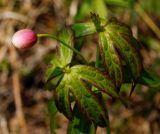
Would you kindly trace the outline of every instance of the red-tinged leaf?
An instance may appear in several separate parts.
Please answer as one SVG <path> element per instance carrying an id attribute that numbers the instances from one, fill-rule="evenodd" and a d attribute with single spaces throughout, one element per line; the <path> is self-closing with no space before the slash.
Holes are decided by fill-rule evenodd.
<path id="1" fill-rule="evenodd" d="M 98 70 L 92 67 L 87 66 L 83 65 L 76 65 L 69 69 L 70 70 L 66 73 L 65 73 L 63 78 L 59 85 L 56 89 L 55 99 L 58 110 L 64 114 L 64 115 L 70 119 L 72 119 L 74 115 L 73 116 L 73 112 L 71 109 L 71 101 L 69 100 L 75 101 L 81 111 L 81 112 L 86 118 L 88 120 L 99 126 L 107 126 L 108 124 L 108 116 L 107 111 L 104 105 L 100 100 L 99 97 L 89 88 L 92 86 L 96 87 L 99 91 L 106 93 L 114 97 L 119 98 L 115 88 L 116 88 L 112 80 L 106 76 L 104 75 Z M 91 85 L 90 87 L 86 85 L 87 83 Z"/>
<path id="2" fill-rule="evenodd" d="M 142 69 L 142 63 L 140 55 L 136 47 L 136 46 L 138 43 L 133 37 L 131 30 L 125 25 L 121 23 L 114 21 L 110 23 L 106 26 L 106 33 L 110 39 L 114 42 L 114 44 L 122 58 L 122 60 L 124 60 L 128 66 L 130 68 L 133 79 L 134 80 L 138 79 L 140 77 Z"/>
<path id="3" fill-rule="evenodd" d="M 99 33 L 99 45 L 103 62 L 106 68 L 106 70 L 110 76 L 115 82 L 117 87 L 120 87 L 123 81 L 123 75 L 122 62 L 114 44 L 116 42 L 112 41 L 112 40 L 109 35 L 104 32 L 100 32 L 102 33 Z"/>

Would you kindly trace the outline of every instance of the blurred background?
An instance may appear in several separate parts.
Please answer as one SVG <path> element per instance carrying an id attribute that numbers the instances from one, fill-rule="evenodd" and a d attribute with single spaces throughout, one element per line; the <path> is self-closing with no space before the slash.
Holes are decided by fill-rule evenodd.
<path id="1" fill-rule="evenodd" d="M 142 53 L 144 67 L 151 69 L 160 76 L 160 0 L 0 0 L 0 134 L 51 134 L 51 130 L 55 130 L 56 134 L 66 134 L 68 121 L 62 114 L 58 113 L 54 119 L 48 109 L 48 102 L 53 98 L 53 90 L 50 91 L 45 89 L 45 71 L 56 50 L 57 42 L 49 39 L 41 39 L 33 48 L 26 50 L 19 50 L 13 47 L 11 43 L 11 38 L 15 31 L 25 28 L 29 28 L 32 29 L 38 33 L 55 33 L 66 25 L 67 26 L 77 22 L 85 22 L 90 20 L 90 11 L 98 13 L 100 17 L 107 18 L 115 17 L 120 21 L 129 25 L 132 29 L 134 37 L 138 39 L 141 45 L 141 55 Z M 110 100 L 106 102 L 108 107 L 112 134 L 160 134 L 160 88 L 150 88 L 138 85 L 131 98 L 131 107 L 127 109 L 120 103 Z M 94 38 L 86 37 L 82 43 L 83 47 L 81 51 L 88 61 L 95 61 L 95 50 L 97 42 Z M 127 84 L 122 86 L 122 94 L 127 96 L 130 90 L 130 85 Z M 98 128 L 97 134 L 105 134 L 106 130 L 103 128 Z"/>

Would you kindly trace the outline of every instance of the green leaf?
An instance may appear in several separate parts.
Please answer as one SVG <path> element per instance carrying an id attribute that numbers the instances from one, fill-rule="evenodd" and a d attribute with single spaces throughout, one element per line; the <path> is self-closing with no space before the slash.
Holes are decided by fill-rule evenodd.
<path id="1" fill-rule="evenodd" d="M 62 68 L 58 67 L 53 65 L 52 67 L 48 68 L 46 74 L 46 78 L 47 84 L 46 85 L 46 89 L 51 90 L 55 89 L 56 86 L 57 88 L 57 86 L 63 77 L 64 73 Z"/>
<path id="2" fill-rule="evenodd" d="M 55 88 L 60 82 L 63 77 L 63 75 L 66 70 L 63 68 L 66 68 L 71 62 L 73 55 L 73 51 L 64 45 L 63 46 L 60 42 L 59 49 L 59 54 L 55 55 L 54 56 L 51 62 L 51 67 L 49 68 L 48 69 L 46 74 L 47 78 L 46 78 L 48 82 L 47 85 L 47 89 L 49 89 L 50 90 Z M 69 29 L 65 29 L 60 33 L 59 38 L 60 40 L 69 46 L 73 47 L 73 44 L 72 33 Z"/>
<path id="3" fill-rule="evenodd" d="M 62 68 L 53 66 L 53 67 L 48 69 L 47 72 L 47 81 L 49 81 L 49 80 L 54 78 L 62 74 L 63 72 Z"/>
<path id="4" fill-rule="evenodd" d="M 72 111 L 71 107 L 70 94 L 70 86 L 68 82 L 68 78 L 70 79 L 69 75 L 65 74 L 63 78 L 60 83 L 56 89 L 55 96 L 55 100 L 57 107 L 60 112 L 64 112 L 63 113 L 67 118 L 71 120 L 72 118 Z"/>
<path id="5" fill-rule="evenodd" d="M 72 26 L 72 30 L 74 31 L 76 37 L 86 36 L 87 35 L 92 34 L 96 32 L 96 28 L 93 22 L 89 22 L 87 23 L 79 23 L 75 24 Z"/>
<path id="6" fill-rule="evenodd" d="M 141 84 L 151 87 L 156 88 L 160 87 L 160 76 L 158 75 L 154 72 L 150 70 L 144 70 L 142 73 L 141 77 L 138 81 L 139 84 Z"/>
<path id="7" fill-rule="evenodd" d="M 97 88 L 101 91 L 106 93 L 113 97 L 118 97 L 118 96 L 115 90 L 116 88 L 112 80 L 107 76 L 102 74 L 99 70 L 89 66 L 82 65 L 79 65 L 72 67 L 72 71 L 78 74 L 79 74 L 80 80 L 85 81 L 91 84 Z"/>
<path id="8" fill-rule="evenodd" d="M 70 123 L 69 121 L 68 132 L 66 133 L 71 134 L 95 134 L 96 129 L 95 128 L 94 124 L 88 120 L 86 120 L 86 119 L 82 114 L 80 110 L 79 108 L 78 110 L 77 103 L 74 108 L 73 112 L 74 116 L 72 121 L 71 119 Z"/>
<path id="9" fill-rule="evenodd" d="M 111 79 L 104 75 L 98 70 L 92 67 L 87 66 L 83 65 L 76 65 L 69 69 L 69 70 L 71 70 L 64 74 L 64 76 L 58 87 L 57 86 L 55 96 L 55 100 L 57 107 L 60 112 L 63 112 L 64 115 L 70 119 L 73 119 L 74 115 L 73 116 L 73 111 L 71 107 L 71 98 L 75 101 L 81 111 L 81 112 L 89 121 L 93 122 L 97 125 L 103 126 L 107 126 L 108 122 L 108 118 L 107 111 L 104 105 L 100 100 L 96 94 L 91 89 L 92 86 L 98 88 L 96 89 L 100 91 L 108 94 L 112 96 L 117 98 L 119 97 L 116 91 L 115 90 L 115 86 Z M 91 86 L 88 86 L 88 84 L 91 85 Z"/>
<path id="10" fill-rule="evenodd" d="M 73 96 L 74 97 L 82 112 L 83 113 L 84 113 L 89 120 L 93 121 L 96 125 L 105 126 L 108 124 L 108 120 L 106 108 L 101 106 L 101 102 L 99 102 L 97 96 L 95 96 L 95 95 L 91 90 L 86 88 L 84 84 L 80 81 L 81 80 L 77 78 L 77 80 L 73 83 L 72 87 L 73 86 L 72 92 Z M 96 112 L 95 110 L 96 107 Z"/>
<path id="11" fill-rule="evenodd" d="M 139 43 L 134 38 L 131 31 L 129 27 L 121 23 L 114 20 L 108 23 L 105 28 L 106 31 L 104 32 L 106 40 L 110 43 L 112 44 L 112 50 L 114 46 L 114 51 L 116 51 L 112 54 L 112 58 L 113 57 L 117 59 L 118 57 L 119 56 L 119 58 L 123 64 L 123 65 L 127 65 L 130 70 L 130 72 L 132 76 L 132 80 L 134 81 L 138 79 L 140 77 L 142 69 L 142 64 L 141 57 L 139 53 L 138 48 Z M 110 74 L 115 74 L 117 73 L 117 69 L 121 67 L 121 65 L 119 61 L 119 66 L 115 71 L 113 70 L 114 69 L 110 70 L 115 72 Z M 110 59 L 108 58 L 109 61 L 107 62 L 112 62 L 111 57 Z M 101 50 L 105 52 L 102 53 L 107 53 L 106 56 L 108 51 Z M 111 77 L 115 76 L 117 77 L 121 75 L 114 75 Z M 115 54 L 118 55 L 118 56 L 114 56 Z M 118 78 L 114 79 L 117 80 L 118 80 Z M 119 80 L 118 84 L 120 82 Z M 115 53 L 116 52 L 118 53 Z M 115 62 L 115 59 L 114 60 Z"/>
<path id="12" fill-rule="evenodd" d="M 101 32 L 100 34 L 99 32 L 99 44 L 103 61 L 106 67 L 106 70 L 110 76 L 115 82 L 117 87 L 120 87 L 122 82 L 123 82 L 123 78 L 122 61 L 121 62 L 120 57 L 114 45 L 114 43 L 110 38 L 105 32 Z"/>
<path id="13" fill-rule="evenodd" d="M 143 69 L 142 74 L 141 72 L 141 76 L 138 80 L 137 83 L 140 84 L 148 86 L 153 88 L 157 88 L 160 87 L 160 76 L 155 73 L 155 72 L 148 69 Z M 130 72 L 129 74 L 129 69 L 128 71 L 126 67 L 125 72 L 126 75 L 124 75 L 125 79 L 125 81 L 123 82 L 127 83 L 131 83 L 132 81 L 131 77 L 132 79 Z"/>
<path id="14" fill-rule="evenodd" d="M 50 63 L 52 65 L 52 69 L 54 67 L 58 67 L 63 68 L 64 67 L 61 60 L 59 60 L 60 58 L 58 54 L 56 53 L 55 53 Z"/>
<path id="15" fill-rule="evenodd" d="M 53 36 L 53 37 L 51 35 L 51 38 L 57 39 L 55 40 L 61 40 L 58 42 L 62 42 L 58 45 L 58 53 L 55 53 L 53 59 L 52 57 L 51 64 L 53 68 L 53 66 L 56 67 L 63 68 L 69 65 L 71 62 L 73 55 L 73 50 L 70 49 L 73 48 L 73 38 L 72 31 L 68 29 L 63 29 L 59 35 L 59 37 L 58 38 Z M 69 48 L 70 47 L 72 48 Z"/>
<path id="16" fill-rule="evenodd" d="M 67 47 L 63 45 L 60 43 L 59 52 L 59 57 L 58 57 L 61 62 L 63 66 L 65 66 L 69 64 L 70 64 L 71 61 L 73 56 L 73 51 Z M 64 29 L 59 36 L 59 39 L 63 41 L 64 43 L 69 44 L 67 45 L 73 47 L 73 39 L 72 32 L 68 29 Z"/>
<path id="17" fill-rule="evenodd" d="M 88 35 L 93 34 L 97 32 L 101 32 L 104 31 L 104 25 L 108 22 L 104 19 L 99 17 L 99 15 L 94 13 L 90 13 L 91 15 L 92 22 L 83 23 L 79 23 L 75 24 L 72 26 L 72 30 L 74 31 L 75 37 L 79 37 Z"/>
<path id="18" fill-rule="evenodd" d="M 47 83 L 45 87 L 47 88 L 45 89 L 52 90 L 53 90 L 58 86 L 64 75 L 65 74 L 59 74 L 61 75 L 57 76 L 56 77 L 51 79 L 47 81 Z"/>

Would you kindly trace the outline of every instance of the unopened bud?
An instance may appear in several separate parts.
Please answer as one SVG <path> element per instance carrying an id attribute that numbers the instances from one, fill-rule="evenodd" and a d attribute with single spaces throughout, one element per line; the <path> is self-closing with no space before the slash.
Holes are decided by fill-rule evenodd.
<path id="1" fill-rule="evenodd" d="M 26 49 L 32 47 L 37 41 L 37 34 L 33 31 L 29 29 L 24 29 L 19 31 L 18 31 L 14 34 L 12 38 L 12 42 L 14 46 L 20 49 Z"/>

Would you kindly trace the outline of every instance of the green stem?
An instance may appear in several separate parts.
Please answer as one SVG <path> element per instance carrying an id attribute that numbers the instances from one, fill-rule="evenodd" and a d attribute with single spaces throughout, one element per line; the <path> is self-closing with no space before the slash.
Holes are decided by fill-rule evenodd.
<path id="1" fill-rule="evenodd" d="M 61 43 L 63 45 L 67 47 L 80 56 L 84 62 L 88 64 L 88 63 L 81 53 L 77 50 L 74 48 L 70 46 L 66 43 L 55 36 L 50 34 L 39 34 L 37 35 L 40 39 L 42 37 L 46 37 L 54 39 Z"/>

